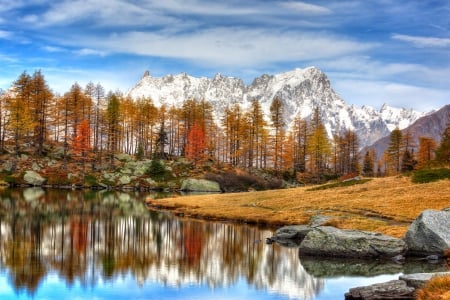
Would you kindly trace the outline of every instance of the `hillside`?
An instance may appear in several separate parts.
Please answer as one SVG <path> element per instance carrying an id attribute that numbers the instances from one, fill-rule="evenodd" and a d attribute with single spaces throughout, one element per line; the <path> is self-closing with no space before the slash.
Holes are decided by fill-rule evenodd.
<path id="1" fill-rule="evenodd" d="M 307 224 L 314 215 L 323 215 L 332 217 L 328 224 L 341 228 L 351 228 L 379 232 L 399 237 L 403 236 L 411 222 L 425 209 L 441 209 L 449 206 L 450 185 L 448 180 L 424 184 L 413 184 L 409 177 L 389 177 L 385 178 L 376 178 L 368 182 L 352 186 L 313 191 L 306 187 L 281 190 L 276 190 L 235 194 L 227 194 L 192 196 L 153 200 L 148 198 L 148 205 L 152 207 L 169 209 L 186 216 L 220 220 L 230 220 L 278 226 L 289 224 Z"/>
<path id="2" fill-rule="evenodd" d="M 412 135 L 414 144 L 418 146 L 420 137 L 431 137 L 439 143 L 441 139 L 443 133 L 449 121 L 450 111 L 450 104 L 445 106 L 436 112 L 430 113 L 420 118 L 412 124 L 405 128 L 401 130 L 404 135 L 407 131 Z M 380 139 L 373 144 L 366 148 L 365 150 L 371 149 L 375 149 L 379 156 L 381 156 L 387 148 L 390 140 L 389 135 Z"/>

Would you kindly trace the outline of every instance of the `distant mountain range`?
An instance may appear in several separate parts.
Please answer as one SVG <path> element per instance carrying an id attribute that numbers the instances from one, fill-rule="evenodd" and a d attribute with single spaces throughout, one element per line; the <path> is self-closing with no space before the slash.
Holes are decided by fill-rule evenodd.
<path id="1" fill-rule="evenodd" d="M 147 71 L 137 85 L 128 91 L 127 95 L 135 99 L 142 97 L 150 97 L 157 106 L 163 104 L 179 106 L 187 99 L 205 99 L 211 103 L 216 114 L 216 118 L 219 119 L 227 106 L 236 103 L 241 104 L 244 109 L 250 106 L 251 100 L 255 98 L 259 100 L 268 119 L 270 105 L 274 97 L 278 97 L 284 104 L 284 115 L 287 125 L 297 116 L 309 119 L 315 107 L 319 108 L 323 122 L 330 137 L 335 133 L 348 129 L 354 130 L 360 138 L 361 147 L 370 145 L 381 138 L 387 136 L 396 126 L 403 130 L 426 114 L 409 109 L 391 107 L 385 104 L 379 111 L 369 106 L 358 107 L 346 104 L 344 100 L 333 90 L 327 77 L 322 71 L 314 67 L 309 67 L 274 75 L 265 74 L 258 77 L 249 85 L 245 85 L 242 79 L 231 77 L 225 77 L 219 74 L 211 78 L 202 77 L 196 78 L 183 73 L 176 75 L 169 75 L 162 77 L 153 77 Z"/>
<path id="2" fill-rule="evenodd" d="M 438 143 L 441 141 L 442 135 L 449 121 L 450 111 L 450 104 L 445 106 L 439 110 L 428 114 L 420 118 L 408 127 L 403 129 L 402 132 L 404 135 L 407 132 L 409 132 L 413 138 L 413 143 L 418 146 L 420 137 L 429 137 L 434 139 Z M 386 136 L 378 140 L 366 149 L 375 149 L 379 156 L 387 149 L 390 141 L 390 137 Z"/>

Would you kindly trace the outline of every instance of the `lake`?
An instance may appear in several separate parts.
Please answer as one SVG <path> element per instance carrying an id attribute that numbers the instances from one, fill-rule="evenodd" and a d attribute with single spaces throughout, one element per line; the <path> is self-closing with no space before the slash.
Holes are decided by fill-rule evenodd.
<path id="1" fill-rule="evenodd" d="M 149 211 L 143 201 L 149 194 L 108 191 L 80 191 L 44 190 L 40 188 L 14 189 L 0 189 L 0 299 L 231 299 L 303 299 L 314 300 L 343 299 L 346 291 L 351 287 L 386 281 L 397 277 L 402 273 L 445 270 L 445 265 L 435 265 L 417 261 L 405 264 L 396 264 L 392 262 L 337 260 L 319 258 L 299 257 L 298 249 L 285 247 L 275 244 L 267 245 L 264 240 L 272 235 L 272 230 L 241 224 L 210 222 L 175 217 L 169 213 Z"/>

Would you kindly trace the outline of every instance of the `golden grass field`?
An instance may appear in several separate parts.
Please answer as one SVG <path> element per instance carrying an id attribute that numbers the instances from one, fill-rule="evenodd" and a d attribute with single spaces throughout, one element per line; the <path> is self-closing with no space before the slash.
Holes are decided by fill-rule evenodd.
<path id="1" fill-rule="evenodd" d="M 256 192 L 205 195 L 169 198 L 155 200 L 147 198 L 147 203 L 151 209 L 165 209 L 172 210 L 176 213 L 192 217 L 219 220 L 228 220 L 276 226 L 292 224 L 307 224 L 313 216 L 320 214 L 333 217 L 327 224 L 340 228 L 348 228 L 378 232 L 401 238 L 405 233 L 410 223 L 425 209 L 442 209 L 450 206 L 450 180 L 442 180 L 437 182 L 422 184 L 412 184 L 410 177 L 398 176 L 396 177 L 376 178 L 368 182 L 347 187 L 340 187 L 316 191 L 308 191 L 308 187 Z"/>

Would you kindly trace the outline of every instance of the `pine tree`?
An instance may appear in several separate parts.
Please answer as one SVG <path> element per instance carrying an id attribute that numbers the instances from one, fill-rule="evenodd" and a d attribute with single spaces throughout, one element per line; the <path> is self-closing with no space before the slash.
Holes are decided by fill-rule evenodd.
<path id="1" fill-rule="evenodd" d="M 436 151 L 436 157 L 437 161 L 446 165 L 450 164 L 450 114 L 448 117 L 448 122 L 446 127 L 442 134 L 442 136 L 440 144 L 437 150 Z"/>
<path id="2" fill-rule="evenodd" d="M 372 151 L 366 151 L 364 158 L 363 167 L 363 175 L 369 177 L 375 176 L 374 175 L 374 152 Z"/>
<path id="3" fill-rule="evenodd" d="M 118 149 L 119 138 L 120 134 L 120 122 L 119 124 L 120 116 L 120 101 L 118 96 L 114 93 L 110 93 L 107 98 L 108 102 L 106 112 L 107 137 L 107 147 L 108 153 L 110 157 L 110 166 L 112 170 L 114 167 L 114 158 L 116 153 Z"/>
<path id="4" fill-rule="evenodd" d="M 284 118 L 284 107 L 282 101 L 277 97 L 275 97 L 272 102 L 270 107 L 271 119 L 271 124 L 274 131 L 273 139 L 274 141 L 273 157 L 274 169 L 279 172 L 281 165 L 282 147 L 282 143 L 284 135 L 284 125 L 285 127 Z"/>

